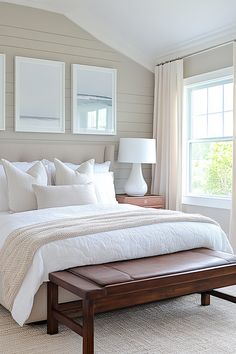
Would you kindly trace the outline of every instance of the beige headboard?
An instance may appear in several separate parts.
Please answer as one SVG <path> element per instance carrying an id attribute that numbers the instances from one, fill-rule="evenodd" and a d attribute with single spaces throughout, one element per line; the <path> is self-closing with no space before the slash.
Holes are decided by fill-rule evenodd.
<path id="1" fill-rule="evenodd" d="M 89 144 L 78 142 L 65 142 L 55 141 L 49 142 L 47 141 L 41 142 L 30 140 L 0 140 L 0 157 L 12 161 L 32 161 L 42 159 L 44 158 L 52 161 L 55 157 L 65 162 L 80 163 L 89 159 L 94 158 L 99 163 L 109 160 L 113 162 L 114 160 L 114 145 L 110 144 Z"/>

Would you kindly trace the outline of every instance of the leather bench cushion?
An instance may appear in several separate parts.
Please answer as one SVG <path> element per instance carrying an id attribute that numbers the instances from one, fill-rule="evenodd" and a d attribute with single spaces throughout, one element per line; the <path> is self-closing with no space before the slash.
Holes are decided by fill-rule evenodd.
<path id="1" fill-rule="evenodd" d="M 186 272 L 231 264 L 236 264 L 236 256 L 226 253 L 202 248 L 190 250 L 170 254 L 151 257 L 110 263 L 99 265 L 84 266 L 73 268 L 69 270 L 72 273 L 92 281 L 101 286 L 105 286 L 115 284 L 136 280 Z"/>

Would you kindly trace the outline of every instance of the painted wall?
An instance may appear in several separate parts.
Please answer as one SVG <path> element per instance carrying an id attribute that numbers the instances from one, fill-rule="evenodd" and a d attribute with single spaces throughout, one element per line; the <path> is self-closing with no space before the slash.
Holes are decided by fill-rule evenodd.
<path id="1" fill-rule="evenodd" d="M 152 137 L 153 94 L 154 74 L 138 64 L 99 41 L 62 15 L 26 7 L 0 3 L 0 53 L 6 53 L 6 132 L 0 132 L 0 139 L 20 139 L 25 140 L 29 139 L 45 141 L 59 140 L 70 141 L 103 142 L 114 143 L 118 146 L 119 137 Z M 66 63 L 66 134 L 14 133 L 14 56 L 21 56 L 62 61 Z M 71 134 L 71 92 L 70 67 L 72 63 L 117 68 L 117 106 L 118 132 L 117 136 L 99 136 L 77 135 Z M 130 165 L 114 164 L 116 191 L 122 193 L 124 183 L 129 174 Z M 144 176 L 150 186 L 151 174 L 151 169 L 148 164 L 144 169 Z"/>
<path id="2" fill-rule="evenodd" d="M 184 76 L 185 78 L 204 73 L 232 66 L 233 64 L 233 44 L 229 44 L 194 56 L 184 59 Z M 229 230 L 230 214 L 230 210 L 227 209 L 217 208 L 202 207 L 191 205 L 183 205 L 183 210 L 187 212 L 194 213 L 200 213 L 204 215 L 208 216 L 216 220 L 220 224 L 224 231 L 228 234 Z"/>
<path id="3" fill-rule="evenodd" d="M 216 48 L 184 59 L 184 78 L 185 78 L 213 71 L 232 66 L 233 64 L 233 44 L 227 44 L 227 45 Z"/>

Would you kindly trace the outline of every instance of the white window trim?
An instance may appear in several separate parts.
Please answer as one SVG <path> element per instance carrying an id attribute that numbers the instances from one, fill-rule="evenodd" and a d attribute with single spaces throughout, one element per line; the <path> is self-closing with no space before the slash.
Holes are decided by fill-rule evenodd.
<path id="1" fill-rule="evenodd" d="M 233 77 L 233 67 L 228 67 L 222 69 L 206 73 L 197 75 L 190 77 L 184 79 L 184 85 L 185 87 L 194 86 L 202 83 L 203 82 L 207 83 L 207 81 L 211 81 L 216 80 L 216 81 L 221 78 Z"/>
<path id="2" fill-rule="evenodd" d="M 189 181 L 188 170 L 188 163 L 189 159 L 188 152 L 186 148 L 186 144 L 188 140 L 188 129 L 186 129 L 188 122 L 187 123 L 186 101 L 187 97 L 186 92 L 189 88 L 198 86 L 204 82 L 207 84 L 208 81 L 213 82 L 214 80 L 217 81 L 222 78 L 222 79 L 233 78 L 233 67 L 229 67 L 215 71 L 198 75 L 184 79 L 184 103 L 183 126 L 183 169 L 184 173 L 183 180 L 183 186 L 185 186 L 185 189 L 183 189 L 182 204 L 187 205 L 203 206 L 212 208 L 225 209 L 231 209 L 231 197 L 207 196 L 199 196 L 189 194 L 187 191 Z M 226 138 L 222 138 L 222 140 L 229 140 Z M 231 137 L 230 140 L 234 140 Z"/>
<path id="3" fill-rule="evenodd" d="M 182 204 L 185 205 L 203 206 L 206 207 L 221 209 L 231 209 L 231 198 L 220 198 L 217 196 L 212 196 L 208 198 L 209 197 L 203 196 L 187 195 L 182 197 Z"/>

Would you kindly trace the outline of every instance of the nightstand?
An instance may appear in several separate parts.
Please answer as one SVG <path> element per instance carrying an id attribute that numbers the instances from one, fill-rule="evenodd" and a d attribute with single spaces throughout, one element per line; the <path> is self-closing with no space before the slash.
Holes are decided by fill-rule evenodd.
<path id="1" fill-rule="evenodd" d="M 117 197 L 116 198 L 118 202 L 118 203 L 131 204 L 136 205 L 141 207 L 150 208 L 157 208 L 157 209 L 161 208 L 165 208 L 165 200 L 164 196 L 154 195 L 148 195 L 148 194 L 144 196 L 138 197 L 129 196 L 125 194 L 119 194 L 115 196 Z"/>

